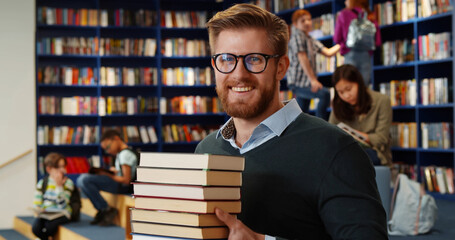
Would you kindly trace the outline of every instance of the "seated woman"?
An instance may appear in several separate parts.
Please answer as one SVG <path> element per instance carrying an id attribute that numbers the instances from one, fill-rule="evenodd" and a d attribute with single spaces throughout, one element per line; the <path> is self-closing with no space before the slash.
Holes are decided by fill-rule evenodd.
<path id="1" fill-rule="evenodd" d="M 339 67 L 335 70 L 332 79 L 332 85 L 335 89 L 335 95 L 332 104 L 332 111 L 329 118 L 330 123 L 340 125 L 344 124 L 349 126 L 352 131 L 351 135 L 356 135 L 367 144 L 362 144 L 374 165 L 386 165 L 390 166 L 392 157 L 390 146 L 391 143 L 390 130 L 392 119 L 392 109 L 389 97 L 380 93 L 367 88 L 359 71 L 352 65 L 347 64 Z"/>

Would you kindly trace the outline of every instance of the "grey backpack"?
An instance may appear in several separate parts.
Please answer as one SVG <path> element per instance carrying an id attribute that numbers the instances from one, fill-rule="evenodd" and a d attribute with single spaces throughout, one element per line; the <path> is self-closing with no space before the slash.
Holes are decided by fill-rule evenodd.
<path id="1" fill-rule="evenodd" d="M 346 46 L 351 49 L 356 50 L 367 51 L 375 49 L 375 41 L 376 27 L 373 22 L 367 19 L 367 15 L 364 11 L 359 13 L 357 10 L 353 9 L 351 10 L 357 14 L 357 18 L 352 20 L 349 26 L 347 35 Z"/>
<path id="2" fill-rule="evenodd" d="M 437 218 L 437 208 L 436 203 L 433 197 L 425 193 L 424 186 L 415 181 L 411 180 L 404 174 L 399 174 L 396 181 L 392 199 L 390 215 L 388 225 L 388 231 L 390 235 L 416 235 L 426 233 L 431 230 Z"/>

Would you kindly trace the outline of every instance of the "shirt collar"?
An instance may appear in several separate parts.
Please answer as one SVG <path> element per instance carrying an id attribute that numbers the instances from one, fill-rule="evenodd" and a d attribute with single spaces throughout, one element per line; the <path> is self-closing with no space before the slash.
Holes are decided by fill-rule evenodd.
<path id="1" fill-rule="evenodd" d="M 275 135 L 280 136 L 285 129 L 296 119 L 298 115 L 302 113 L 302 111 L 295 99 L 285 102 L 284 101 L 285 106 L 270 116 L 259 124 L 264 126 L 270 129 Z M 217 138 L 221 136 L 226 140 L 231 139 L 235 137 L 236 131 L 234 123 L 233 118 L 230 118 L 218 131 L 216 137 Z"/>

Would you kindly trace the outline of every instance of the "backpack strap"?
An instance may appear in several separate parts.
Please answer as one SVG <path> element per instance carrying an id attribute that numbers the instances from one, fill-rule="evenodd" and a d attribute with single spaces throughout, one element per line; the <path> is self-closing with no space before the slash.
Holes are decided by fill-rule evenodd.
<path id="1" fill-rule="evenodd" d="M 415 226 L 415 235 L 418 235 L 419 231 L 419 218 L 421 210 L 422 200 L 422 199 L 425 194 L 424 184 L 420 184 L 420 191 L 419 202 L 417 210 Z"/>
<path id="2" fill-rule="evenodd" d="M 43 178 L 42 186 L 41 187 L 41 191 L 44 196 L 45 191 L 46 193 L 46 187 L 47 189 L 49 175 L 45 175 Z"/>
<path id="3" fill-rule="evenodd" d="M 396 197 L 398 190 L 400 178 L 400 175 L 398 175 L 396 180 L 395 182 L 392 198 L 390 207 L 390 211 L 389 220 L 391 220 L 393 215 L 393 213 Z"/>

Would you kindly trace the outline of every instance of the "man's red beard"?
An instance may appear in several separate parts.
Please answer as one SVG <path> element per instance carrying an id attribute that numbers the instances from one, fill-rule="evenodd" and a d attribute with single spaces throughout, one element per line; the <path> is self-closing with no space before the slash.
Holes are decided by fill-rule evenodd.
<path id="1" fill-rule="evenodd" d="M 263 89 L 261 91 L 259 100 L 255 101 L 256 102 L 246 101 L 241 99 L 234 102 L 229 102 L 228 94 L 231 88 L 227 86 L 236 86 L 234 85 L 230 85 L 227 81 L 220 86 L 216 85 L 216 90 L 225 111 L 229 116 L 239 118 L 253 118 L 263 113 L 267 108 L 270 102 L 274 97 L 278 85 L 276 81 L 272 81 L 273 86 L 272 84 L 271 88 Z M 244 85 L 251 86 L 255 86 L 258 84 L 254 84 L 250 81 Z"/>

